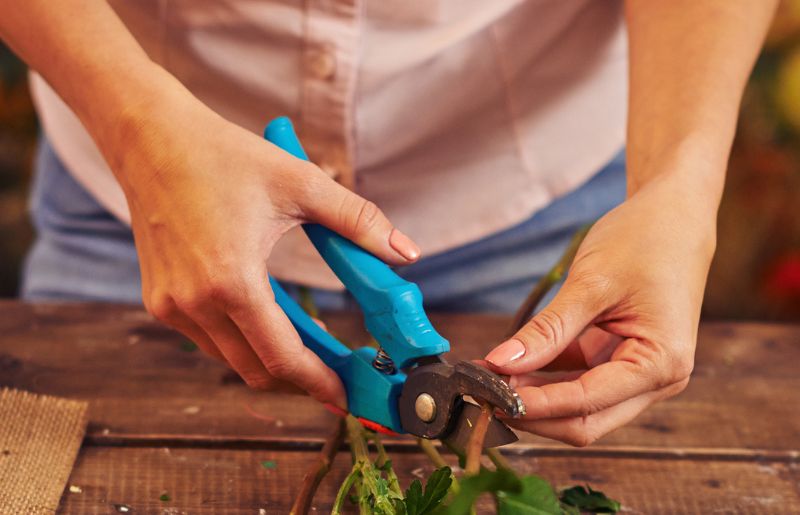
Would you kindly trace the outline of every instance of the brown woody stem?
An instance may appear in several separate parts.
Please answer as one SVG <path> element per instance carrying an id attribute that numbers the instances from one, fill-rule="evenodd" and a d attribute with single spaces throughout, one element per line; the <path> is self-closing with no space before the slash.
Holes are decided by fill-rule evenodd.
<path id="1" fill-rule="evenodd" d="M 475 475 L 480 471 L 480 460 L 483 450 L 483 445 L 488 428 L 493 416 L 493 412 L 494 408 L 488 403 L 484 401 L 480 401 L 481 411 L 473 426 L 465 451 L 465 465 L 464 472 L 466 476 Z"/>
<path id="2" fill-rule="evenodd" d="M 329 471 L 337 453 L 343 442 L 345 433 L 345 422 L 343 418 L 338 420 L 335 429 L 325 442 L 317 459 L 307 471 L 304 477 L 300 491 L 290 511 L 290 515 L 304 515 L 308 513 L 311 507 L 314 495 L 318 487 L 322 480 Z"/>

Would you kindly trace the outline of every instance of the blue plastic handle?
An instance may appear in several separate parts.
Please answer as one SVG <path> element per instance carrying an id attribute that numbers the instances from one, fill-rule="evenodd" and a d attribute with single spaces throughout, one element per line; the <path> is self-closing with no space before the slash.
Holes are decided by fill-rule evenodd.
<path id="1" fill-rule="evenodd" d="M 449 352 L 449 343 L 434 330 L 422 306 L 422 294 L 416 285 L 402 279 L 382 261 L 345 238 L 326 228 L 316 224 L 304 224 L 304 230 L 322 257 L 356 299 L 363 310 L 367 329 L 394 361 L 397 368 L 409 366 L 418 358 Z M 355 415 L 378 423 L 397 432 L 403 432 L 397 408 L 397 401 L 406 376 L 399 369 L 389 375 L 373 367 L 376 350 L 365 346 L 353 352 L 317 325 L 274 279 L 270 277 L 276 300 L 291 321 L 304 343 L 338 374 L 347 390 L 349 411 Z M 288 118 L 281 117 L 272 121 L 265 130 L 264 136 L 270 142 L 301 159 L 308 160 Z"/>
<path id="2" fill-rule="evenodd" d="M 349 240 L 325 227 L 315 224 L 305 224 L 304 230 L 324 260 L 355 298 L 365 315 L 365 324 L 367 329 L 390 356 L 398 367 L 406 367 L 421 357 L 438 355 L 449 351 L 449 342 L 436 332 L 425 313 L 422 302 L 422 294 L 417 285 L 401 278 L 385 263 Z M 265 138 L 298 158 L 309 160 L 296 136 L 290 120 L 284 116 L 272 121 L 265 130 Z"/>

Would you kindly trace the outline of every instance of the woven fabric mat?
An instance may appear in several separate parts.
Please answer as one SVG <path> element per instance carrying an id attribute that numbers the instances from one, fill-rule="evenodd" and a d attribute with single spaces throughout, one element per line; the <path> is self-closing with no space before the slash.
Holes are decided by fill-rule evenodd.
<path id="1" fill-rule="evenodd" d="M 35 514 L 55 512 L 78 452 L 86 428 L 88 403 L 42 395 L 4 388 L 0 390 L 0 514 Z"/>

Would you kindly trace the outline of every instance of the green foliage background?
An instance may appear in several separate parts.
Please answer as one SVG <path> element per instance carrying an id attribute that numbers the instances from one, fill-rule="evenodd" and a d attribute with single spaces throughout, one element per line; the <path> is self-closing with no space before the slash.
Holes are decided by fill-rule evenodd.
<path id="1" fill-rule="evenodd" d="M 24 254 L 32 239 L 32 233 L 26 211 L 26 194 L 30 178 L 30 170 L 37 131 L 37 122 L 28 92 L 25 67 L 13 55 L 9 50 L 0 43 L 0 296 L 14 295 L 18 284 L 19 270 Z"/>

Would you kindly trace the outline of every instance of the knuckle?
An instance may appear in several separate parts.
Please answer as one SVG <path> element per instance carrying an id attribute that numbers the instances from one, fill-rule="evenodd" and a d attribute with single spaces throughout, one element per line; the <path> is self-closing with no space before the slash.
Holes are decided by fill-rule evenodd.
<path id="1" fill-rule="evenodd" d="M 693 371 L 694 367 L 694 360 L 690 357 L 672 352 L 666 354 L 663 366 L 664 374 L 664 379 L 662 387 L 669 386 L 686 381 L 687 382 Z"/>
<path id="2" fill-rule="evenodd" d="M 336 184 L 317 166 L 310 162 L 302 161 L 292 164 L 291 171 L 291 177 L 284 181 L 290 190 L 290 195 L 275 200 L 289 202 L 291 207 L 298 210 L 300 215 L 304 217 L 311 217 L 319 203 L 319 199 L 325 197 L 329 192 L 331 186 Z M 297 180 L 298 175 L 303 180 Z"/>
<path id="3" fill-rule="evenodd" d="M 592 443 L 585 434 L 580 433 L 578 434 L 568 435 L 565 439 L 565 443 L 575 447 L 582 448 L 586 447 Z"/>
<path id="4" fill-rule="evenodd" d="M 667 352 L 661 344 L 649 339 L 643 339 L 635 340 L 631 339 L 622 343 L 619 349 L 621 355 L 627 363 L 632 373 L 645 377 L 649 388 L 656 390 L 667 387 L 676 381 L 672 378 L 675 369 Z"/>
<path id="5" fill-rule="evenodd" d="M 576 447 L 586 447 L 595 442 L 598 438 L 595 434 L 590 431 L 586 422 L 586 417 L 580 419 L 580 422 L 575 424 L 574 430 L 568 432 L 564 442 Z"/>
<path id="6" fill-rule="evenodd" d="M 670 397 L 671 396 L 677 395 L 683 392 L 687 387 L 690 381 L 689 377 L 684 379 L 677 382 L 669 393 Z"/>
<path id="7" fill-rule="evenodd" d="M 230 308 L 238 307 L 243 301 L 246 290 L 238 275 L 234 274 L 222 274 L 214 277 L 208 280 L 203 292 L 207 300 L 212 303 L 219 306 Z"/>
<path id="8" fill-rule="evenodd" d="M 360 236 L 366 234 L 375 228 L 380 217 L 381 213 L 377 205 L 370 201 L 365 199 L 360 199 L 361 204 L 352 229 L 354 234 Z"/>
<path id="9" fill-rule="evenodd" d="M 540 338 L 544 339 L 545 343 L 551 345 L 555 345 L 564 337 L 566 324 L 562 316 L 554 311 L 545 309 L 533 318 L 523 329 L 520 335 L 524 343 L 528 343 L 533 338 L 539 339 Z"/>
<path id="10" fill-rule="evenodd" d="M 688 382 L 689 378 L 693 372 L 694 368 L 694 360 L 692 359 L 683 358 L 678 361 L 675 371 L 677 376 L 678 382 L 686 380 Z"/>
<path id="11" fill-rule="evenodd" d="M 199 287 L 195 287 L 190 289 L 188 288 L 174 294 L 174 301 L 178 308 L 179 308 L 186 313 L 196 313 L 205 305 L 206 299 L 204 295 L 203 288 Z"/>
<path id="12" fill-rule="evenodd" d="M 177 310 L 176 303 L 170 295 L 164 292 L 158 292 L 150 295 L 148 301 L 144 303 L 148 312 L 157 319 L 161 321 L 166 321 L 172 318 L 175 314 Z"/>
<path id="13" fill-rule="evenodd" d="M 586 385 L 583 379 L 580 378 L 573 382 L 577 383 L 577 387 L 580 397 L 579 405 L 580 409 L 580 416 L 584 418 L 595 412 L 600 411 L 601 407 L 592 402 L 591 398 L 588 394 Z"/>
<path id="14" fill-rule="evenodd" d="M 279 379 L 290 380 L 296 376 L 300 366 L 300 361 L 292 356 L 287 356 L 285 357 L 275 357 L 267 361 L 265 365 L 270 374 Z"/>
<path id="15" fill-rule="evenodd" d="M 183 310 L 190 313 L 197 312 L 206 306 L 211 305 L 226 308 L 239 306 L 243 301 L 245 289 L 238 277 L 234 274 L 218 274 L 201 280 L 193 286 L 176 293 L 175 298 L 176 304 Z"/>
<path id="16" fill-rule="evenodd" d="M 591 308 L 601 309 L 603 304 L 611 297 L 614 282 L 612 278 L 601 271 L 593 270 L 570 270 L 567 280 L 574 291 L 581 292 L 585 298 L 581 301 L 584 303 L 589 302 Z"/>
<path id="17" fill-rule="evenodd" d="M 256 390 L 269 390 L 273 388 L 274 382 L 272 378 L 265 374 L 245 374 L 241 377 L 249 387 Z"/>

